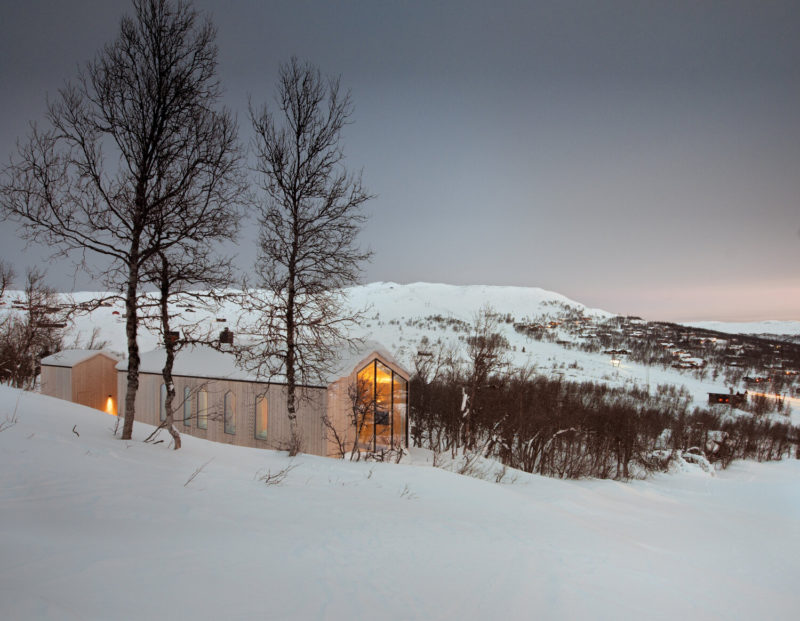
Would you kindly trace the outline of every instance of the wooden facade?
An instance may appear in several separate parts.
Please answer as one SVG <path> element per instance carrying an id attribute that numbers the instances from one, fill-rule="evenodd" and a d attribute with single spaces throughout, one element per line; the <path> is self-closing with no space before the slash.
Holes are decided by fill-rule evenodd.
<path id="1" fill-rule="evenodd" d="M 175 425 L 179 432 L 218 442 L 253 448 L 284 449 L 290 437 L 285 385 L 262 382 L 173 375 L 176 394 L 173 405 Z M 298 391 L 297 421 L 302 440 L 302 452 L 326 456 L 325 430 L 320 412 L 325 410 L 326 388 L 303 388 Z M 136 421 L 156 426 L 163 420 L 162 406 L 163 378 L 156 373 L 140 373 L 136 402 Z M 259 414 L 264 415 L 264 403 L 266 403 L 266 433 L 259 433 L 256 423 Z M 125 371 L 118 371 L 118 388 L 120 395 L 125 393 L 127 379 Z M 119 414 L 124 416 L 124 400 Z M 226 430 L 226 404 L 228 417 Z"/>
<path id="2" fill-rule="evenodd" d="M 117 373 L 115 368 L 119 361 L 110 353 L 99 351 L 93 352 L 89 351 L 69 350 L 41 359 L 41 393 L 64 399 L 116 415 L 117 405 Z"/>
<path id="3" fill-rule="evenodd" d="M 375 344 L 349 356 L 328 379 L 326 385 L 297 388 L 297 420 L 302 452 L 323 456 L 338 457 L 352 449 L 376 451 L 408 447 L 407 394 L 409 374 L 384 350 Z M 176 395 L 173 404 L 174 423 L 179 432 L 205 439 L 239 446 L 282 450 L 288 447 L 290 430 L 286 401 L 287 386 L 283 383 L 260 381 L 237 366 L 234 356 L 222 350 L 198 346 L 179 351 L 173 375 Z M 102 355 L 92 355 L 69 367 L 43 364 L 41 392 L 107 411 L 109 395 L 123 417 L 127 379 L 127 364 Z M 156 426 L 166 417 L 164 404 L 166 391 L 160 371 L 163 364 L 163 349 L 143 354 L 140 362 L 139 385 L 135 403 L 136 421 Z M 354 388 L 364 388 L 354 403 Z M 357 425 L 353 423 L 355 411 L 361 412 Z M 73 351 L 73 360 L 81 357 Z"/>
<path id="4" fill-rule="evenodd" d="M 72 368 L 49 365 L 43 363 L 41 366 L 41 392 L 46 395 L 70 401 L 73 401 L 72 376 Z"/>

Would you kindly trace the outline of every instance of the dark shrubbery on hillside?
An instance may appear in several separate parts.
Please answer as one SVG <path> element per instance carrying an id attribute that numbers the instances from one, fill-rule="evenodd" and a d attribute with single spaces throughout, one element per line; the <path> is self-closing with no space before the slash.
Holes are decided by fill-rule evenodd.
<path id="1" fill-rule="evenodd" d="M 791 455 L 798 441 L 797 432 L 791 425 L 775 423 L 761 417 L 730 417 L 724 412 L 711 409 L 690 408 L 690 394 L 671 386 L 660 386 L 653 392 L 640 389 L 621 389 L 588 382 L 578 383 L 520 374 L 513 376 L 493 375 L 474 390 L 474 404 L 465 397 L 468 386 L 453 372 L 426 381 L 418 375 L 411 382 L 411 431 L 415 444 L 436 451 L 458 451 L 467 445 L 511 467 L 534 473 L 563 478 L 589 477 L 626 479 L 665 469 L 676 455 L 701 456 L 724 467 L 737 458 L 772 460 Z"/>

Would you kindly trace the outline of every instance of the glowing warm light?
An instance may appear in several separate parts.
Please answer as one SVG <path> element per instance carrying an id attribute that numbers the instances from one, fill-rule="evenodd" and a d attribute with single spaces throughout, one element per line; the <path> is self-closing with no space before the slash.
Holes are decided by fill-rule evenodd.
<path id="1" fill-rule="evenodd" d="M 106 402 L 105 408 L 105 412 L 111 415 L 117 415 L 113 397 L 109 395 Z"/>
<path id="2" fill-rule="evenodd" d="M 788 396 L 789 395 L 782 395 L 771 393 L 756 392 L 748 391 L 747 395 L 754 396 L 759 396 L 771 398 L 778 398 L 787 401 L 796 405 L 800 405 L 800 398 Z"/>

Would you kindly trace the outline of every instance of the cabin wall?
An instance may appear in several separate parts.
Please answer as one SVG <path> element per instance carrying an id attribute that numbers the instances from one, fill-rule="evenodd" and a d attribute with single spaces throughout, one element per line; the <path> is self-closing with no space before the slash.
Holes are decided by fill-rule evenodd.
<path id="1" fill-rule="evenodd" d="M 117 361 L 102 355 L 98 355 L 75 365 L 72 369 L 72 390 L 71 401 L 107 412 L 108 397 L 112 397 L 113 411 L 108 413 L 116 413 L 117 395 L 116 367 Z"/>
<path id="2" fill-rule="evenodd" d="M 341 378 L 328 386 L 327 413 L 330 428 L 326 429 L 326 455 L 330 457 L 341 458 L 343 454 L 352 451 L 355 447 L 355 426 L 352 422 L 353 412 L 352 398 L 349 393 L 350 387 L 355 383 L 355 373 L 351 376 Z"/>
<path id="3" fill-rule="evenodd" d="M 175 427 L 179 432 L 214 441 L 240 446 L 273 449 L 284 449 L 290 437 L 285 386 L 263 383 L 173 376 L 176 392 L 174 403 Z M 326 389 L 321 388 L 298 389 L 297 421 L 302 440 L 302 452 L 318 455 L 326 455 L 326 441 L 322 417 L 326 403 Z M 162 376 L 154 374 L 140 373 L 139 378 L 140 384 L 136 399 L 136 420 L 153 425 L 160 424 L 160 407 Z M 264 441 L 255 437 L 256 411 L 256 399 L 262 395 L 266 397 L 268 406 L 267 437 Z M 226 433 L 224 429 L 224 397 L 229 392 L 235 397 L 235 434 Z M 207 430 L 198 427 L 198 392 L 206 391 L 208 412 Z M 117 379 L 119 392 L 124 403 L 126 380 L 126 371 L 119 371 Z M 184 424 L 184 392 L 186 387 L 190 388 L 189 407 L 189 425 Z M 125 409 L 121 403 L 120 412 Z"/>
<path id="4" fill-rule="evenodd" d="M 70 401 L 72 400 L 72 369 L 68 367 L 41 365 L 41 393 L 50 396 Z"/>

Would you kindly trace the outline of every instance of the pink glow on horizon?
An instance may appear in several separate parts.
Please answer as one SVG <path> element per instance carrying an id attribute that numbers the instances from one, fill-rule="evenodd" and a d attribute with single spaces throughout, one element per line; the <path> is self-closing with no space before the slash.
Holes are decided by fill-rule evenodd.
<path id="1" fill-rule="evenodd" d="M 671 285 L 659 288 L 636 289 L 618 289 L 605 292 L 597 292 L 580 302 L 620 314 L 639 315 L 648 320 L 677 321 L 703 321 L 708 320 L 729 321 L 800 320 L 800 285 L 789 285 L 773 283 L 719 284 L 680 286 Z"/>

